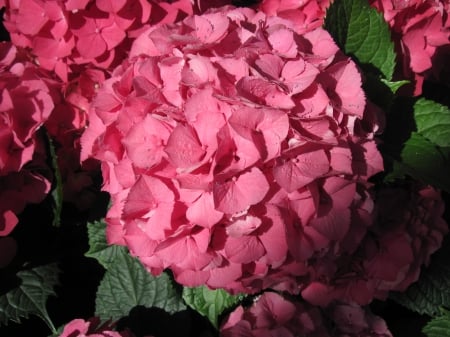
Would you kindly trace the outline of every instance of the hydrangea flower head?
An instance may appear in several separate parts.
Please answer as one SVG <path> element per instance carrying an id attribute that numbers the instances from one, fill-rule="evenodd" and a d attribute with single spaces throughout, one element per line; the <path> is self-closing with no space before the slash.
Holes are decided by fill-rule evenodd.
<path id="1" fill-rule="evenodd" d="M 109 242 L 127 245 L 151 272 L 158 273 L 167 268 L 171 268 L 178 282 L 190 286 L 206 284 L 210 287 L 251 292 L 270 286 L 299 293 L 299 286 L 315 277 L 308 267 L 328 251 L 340 252 L 354 249 L 352 245 L 340 243 L 356 229 L 365 230 L 371 221 L 372 205 L 367 179 L 382 169 L 382 161 L 373 139 L 373 130 L 367 130 L 364 121 L 368 108 L 361 86 L 361 77 L 355 64 L 340 52 L 327 32 L 318 27 L 302 35 L 296 34 L 292 22 L 246 8 L 222 7 L 200 15 L 189 16 L 179 23 L 150 28 L 136 39 L 130 51 L 129 60 L 115 70 L 112 77 L 100 88 L 90 113 L 90 125 L 82 139 L 82 158 L 93 157 L 101 160 L 105 190 L 111 194 L 112 205 L 107 217 Z"/>

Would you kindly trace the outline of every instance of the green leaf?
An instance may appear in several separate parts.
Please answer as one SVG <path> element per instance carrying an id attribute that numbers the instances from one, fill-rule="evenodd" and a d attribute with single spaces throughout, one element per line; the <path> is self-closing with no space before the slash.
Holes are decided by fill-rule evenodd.
<path id="1" fill-rule="evenodd" d="M 429 337 L 450 337 L 450 312 L 442 308 L 442 314 L 434 318 L 429 322 L 425 326 L 422 331 Z"/>
<path id="2" fill-rule="evenodd" d="M 219 316 L 226 310 L 235 305 L 243 299 L 245 295 L 232 295 L 222 289 L 212 290 L 204 286 L 194 288 L 183 288 L 183 298 L 187 305 L 209 319 L 209 320 L 217 329 L 219 325 Z"/>
<path id="3" fill-rule="evenodd" d="M 212 290 L 209 289 L 205 286 L 194 288 L 189 288 L 185 287 L 183 290 L 183 299 L 190 307 L 209 319 L 212 324 L 217 328 L 218 326 L 218 318 L 222 313 L 242 300 L 244 296 L 242 295 L 236 295 L 234 296 L 222 289 Z"/>
<path id="4" fill-rule="evenodd" d="M 381 82 L 389 88 L 394 95 L 398 90 L 400 88 L 404 85 L 405 85 L 411 82 L 407 80 L 396 81 L 392 82 L 385 79 L 381 79 Z"/>
<path id="5" fill-rule="evenodd" d="M 437 253 L 432 256 L 431 264 L 427 268 L 423 270 L 418 281 L 410 286 L 405 292 L 395 292 L 391 293 L 390 297 L 397 302 L 409 309 L 418 313 L 433 316 L 439 312 L 439 308 L 443 306 L 450 307 L 450 266 L 448 262 L 450 257 L 450 246 L 447 239 L 444 246 Z"/>
<path id="6" fill-rule="evenodd" d="M 120 250 L 108 266 L 106 273 L 98 288 L 96 299 L 96 313 L 102 320 L 106 320 L 110 319 L 115 320 L 128 315 L 131 309 L 137 306 L 152 307 L 158 307 L 170 313 L 176 312 L 187 309 L 180 295 L 173 285 L 172 281 L 168 275 L 164 273 L 157 277 L 152 276 L 142 265 L 138 260 L 130 256 L 126 251 Z"/>
<path id="7" fill-rule="evenodd" d="M 28 270 L 18 272 L 16 276 L 21 280 L 21 284 L 0 297 L 0 325 L 6 324 L 9 320 L 20 323 L 22 318 L 27 318 L 31 315 L 35 315 L 43 319 L 54 334 L 56 330 L 49 316 L 46 308 L 46 304 L 48 297 L 55 294 L 54 287 L 58 284 L 59 270 L 56 264 L 48 264 L 50 265 L 41 266 Z"/>
<path id="8" fill-rule="evenodd" d="M 127 250 L 125 247 L 116 245 L 108 245 L 105 235 L 106 225 L 105 221 L 98 221 L 87 224 L 89 244 L 89 250 L 85 254 L 86 258 L 87 257 L 95 258 L 106 270 L 114 263 L 118 256 L 125 254 L 127 254 Z"/>
<path id="9" fill-rule="evenodd" d="M 335 40 L 339 46 L 346 54 L 352 55 L 366 71 L 380 73 L 387 79 L 391 81 L 395 65 L 395 58 L 394 45 L 391 39 L 389 27 L 385 21 L 382 14 L 378 13 L 374 8 L 370 7 L 366 0 L 342 0 L 338 1 L 334 1 L 329 8 L 325 20 L 325 27 Z"/>
<path id="10" fill-rule="evenodd" d="M 441 147 L 450 147 L 450 109 L 440 104 L 430 100 L 424 99 L 419 99 L 414 106 L 414 112 L 417 128 L 417 132 L 435 144 Z"/>
<path id="11" fill-rule="evenodd" d="M 450 148 L 440 148 L 438 147 L 419 133 L 413 132 L 410 137 L 405 143 L 400 155 L 401 157 L 401 162 L 397 165 L 407 174 L 426 183 L 436 186 L 436 187 L 450 192 L 450 177 L 449 173 L 450 167 Z"/>

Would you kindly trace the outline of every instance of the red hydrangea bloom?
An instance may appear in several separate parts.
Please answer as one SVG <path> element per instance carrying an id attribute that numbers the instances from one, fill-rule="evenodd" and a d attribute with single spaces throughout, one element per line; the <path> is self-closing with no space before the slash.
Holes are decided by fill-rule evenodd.
<path id="1" fill-rule="evenodd" d="M 191 286 L 205 284 L 213 288 L 226 288 L 231 291 L 254 291 L 270 287 L 297 292 L 313 276 L 308 268 L 329 251 L 336 253 L 354 250 L 356 243 L 346 237 L 358 231 L 364 232 L 371 222 L 372 202 L 367 189 L 367 178 L 382 170 L 382 160 L 365 122 L 368 107 L 361 86 L 361 77 L 354 63 L 340 52 L 327 32 L 319 27 L 302 35 L 294 34 L 291 22 L 246 8 L 225 7 L 187 18 L 176 24 L 153 27 L 138 37 L 132 47 L 129 60 L 115 70 L 111 79 L 105 81 L 93 103 L 89 127 L 82 137 L 82 158 L 92 156 L 102 162 L 104 189 L 112 195 L 112 205 L 107 217 L 109 242 L 127 245 L 154 274 L 171 267 L 178 282 Z"/>
<path id="2" fill-rule="evenodd" d="M 32 202 L 36 203 L 42 201 L 50 189 L 50 183 L 47 178 L 48 174 L 42 140 L 38 131 L 49 116 L 54 106 L 48 87 L 41 77 L 37 68 L 22 57 L 14 46 L 9 43 L 0 43 L 0 87 L 2 99 L 0 105 L 0 230 L 0 236 L 8 235 L 18 222 L 16 215 L 22 211 L 27 203 Z"/>
<path id="3" fill-rule="evenodd" d="M 238 307 L 226 318 L 220 329 L 221 337 L 246 336 L 250 337 L 267 336 L 277 336 L 292 337 L 296 336 L 315 337 L 357 337 L 361 336 L 370 337 L 392 337 L 384 321 L 379 317 L 374 315 L 368 310 L 354 304 L 334 304 L 323 311 L 304 302 L 290 300 L 276 293 L 270 292 L 264 292 L 249 308 Z"/>
<path id="4" fill-rule="evenodd" d="M 108 323 L 100 325 L 100 320 L 96 317 L 88 320 L 80 319 L 75 319 L 66 324 L 62 332 L 59 337 L 133 337 L 133 334 L 127 331 L 119 332 L 112 330 L 112 325 Z"/>
<path id="5" fill-rule="evenodd" d="M 433 71 L 438 71 L 434 69 L 442 66 L 432 60 L 438 53 L 441 48 L 447 48 L 447 54 L 450 43 L 450 3 L 446 0 L 411 0 L 407 1 L 395 0 L 370 0 L 371 5 L 383 13 L 385 19 L 389 24 L 393 33 L 393 37 L 397 51 L 400 57 L 400 64 L 402 68 L 403 77 L 408 79 L 414 81 L 414 95 L 420 95 L 422 91 L 422 84 L 425 76 L 433 75 Z"/>
<path id="6" fill-rule="evenodd" d="M 439 192 L 430 187 L 421 187 L 414 185 L 408 188 L 382 188 L 377 195 L 377 219 L 374 225 L 369 230 L 357 251 L 352 256 L 346 255 L 334 261 L 335 265 L 331 267 L 323 265 L 321 278 L 326 281 L 315 281 L 303 290 L 302 295 L 312 303 L 324 306 L 334 300 L 343 298 L 362 304 L 367 304 L 374 298 L 385 299 L 390 291 L 404 291 L 410 285 L 418 279 L 421 267 L 428 265 L 430 257 L 441 246 L 443 238 L 448 232 L 448 227 L 443 219 L 444 205 Z"/>

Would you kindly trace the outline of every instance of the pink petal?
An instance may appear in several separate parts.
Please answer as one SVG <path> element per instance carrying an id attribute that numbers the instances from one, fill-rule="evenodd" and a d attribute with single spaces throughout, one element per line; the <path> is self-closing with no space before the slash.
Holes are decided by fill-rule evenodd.
<path id="1" fill-rule="evenodd" d="M 289 192 L 292 192 L 308 184 L 329 171 L 329 160 L 324 150 L 318 150 L 310 152 L 299 155 L 295 158 L 289 160 L 283 164 L 275 167 L 273 172 L 275 179 L 279 185 Z"/>
<path id="2" fill-rule="evenodd" d="M 217 210 L 225 213 L 232 214 L 245 210 L 246 208 L 259 202 L 264 198 L 269 189 L 269 185 L 263 173 L 257 168 L 253 168 L 248 172 L 244 173 L 238 177 L 224 183 L 216 182 L 213 188 L 214 202 Z"/>
<path id="3" fill-rule="evenodd" d="M 350 60 L 344 61 L 334 64 L 327 69 L 327 73 L 331 75 L 336 82 L 334 90 L 338 97 L 338 99 L 333 101 L 338 109 L 343 109 L 343 113 L 357 116 L 362 118 L 366 102 L 364 93 L 361 86 L 361 76 L 356 67 L 355 63 Z"/>
<path id="4" fill-rule="evenodd" d="M 275 84 L 260 78 L 248 76 L 241 79 L 237 82 L 236 87 L 238 94 L 247 99 L 255 103 L 260 104 L 266 104 L 273 107 L 283 109 L 289 109 L 294 108 L 295 104 L 289 96 L 283 92 L 279 86 Z"/>
<path id="5" fill-rule="evenodd" d="M 295 42 L 293 32 L 290 30 L 285 28 L 281 28 L 269 33 L 268 39 L 273 48 L 275 53 L 281 56 L 288 58 L 294 58 L 298 55 L 297 45 Z"/>
<path id="6" fill-rule="evenodd" d="M 142 216 L 157 208 L 160 203 L 173 203 L 174 199 L 173 193 L 161 180 L 148 176 L 139 176 L 137 181 L 130 191 L 127 198 L 123 211 L 123 216 L 126 217 L 134 218 Z"/>
<path id="7" fill-rule="evenodd" d="M 286 62 L 281 73 L 282 78 L 284 79 L 284 83 L 288 86 L 292 94 L 296 94 L 301 92 L 305 90 L 309 85 L 311 85 L 319 73 L 318 69 L 308 62 L 306 62 L 302 59 L 298 59 L 298 60 Z"/>
<path id="8" fill-rule="evenodd" d="M 268 264 L 280 263 L 286 259 L 288 251 L 285 224 L 286 218 L 278 207 L 271 205 L 267 205 L 266 208 L 267 209 L 264 220 L 258 231 L 258 236 L 266 251 L 265 260 L 266 258 Z"/>
<path id="9" fill-rule="evenodd" d="M 164 155 L 164 145 L 170 134 L 170 130 L 162 123 L 148 114 L 141 123 L 137 123 L 127 134 L 122 141 L 126 149 L 128 155 L 134 165 L 140 168 L 149 168 L 159 163 Z"/>
<path id="10" fill-rule="evenodd" d="M 219 13 L 207 14 L 200 16 L 195 16 L 184 21 L 185 24 L 190 26 L 194 31 L 195 36 L 203 43 L 205 44 L 218 42 L 226 33 L 228 29 L 229 23 L 227 16 L 224 13 L 220 12 Z"/>
<path id="11" fill-rule="evenodd" d="M 249 235 L 251 236 L 245 236 L 238 238 L 228 237 L 226 240 L 224 249 L 226 254 L 227 259 L 235 263 L 249 263 L 258 260 L 265 252 L 265 250 L 258 238 L 255 236 Z"/>
<path id="12" fill-rule="evenodd" d="M 192 167 L 200 162 L 205 154 L 206 153 L 199 142 L 195 132 L 191 127 L 179 124 L 172 132 L 167 142 L 165 150 L 170 160 L 176 167 L 183 168 L 188 168 Z"/>
<path id="13" fill-rule="evenodd" d="M 338 241 L 343 239 L 347 233 L 350 227 L 350 209 L 340 209 L 332 208 L 327 214 L 317 218 L 313 218 L 310 222 L 309 225 L 315 229 L 320 233 L 330 240 L 334 241 Z"/>
<path id="14" fill-rule="evenodd" d="M 189 207 L 186 214 L 187 219 L 192 223 L 207 228 L 211 228 L 221 220 L 224 214 L 214 209 L 214 201 L 211 193 L 205 192 Z"/>

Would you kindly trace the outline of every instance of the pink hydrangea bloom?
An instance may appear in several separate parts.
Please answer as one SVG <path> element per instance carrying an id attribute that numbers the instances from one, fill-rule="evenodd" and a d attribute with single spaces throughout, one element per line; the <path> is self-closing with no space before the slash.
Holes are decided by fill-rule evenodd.
<path id="1" fill-rule="evenodd" d="M 448 233 L 448 227 L 443 218 L 444 205 L 439 192 L 430 187 L 421 187 L 414 185 L 409 188 L 382 188 L 377 195 L 377 218 L 375 225 L 371 227 L 355 253 L 351 255 L 345 255 L 337 260 L 333 260 L 335 265 L 329 266 L 323 265 L 321 278 L 329 281 L 317 281 L 312 283 L 301 292 L 304 298 L 315 304 L 325 306 L 335 299 L 343 298 L 361 304 L 367 304 L 374 298 L 385 299 L 389 291 L 404 291 L 410 285 L 418 279 L 421 267 L 428 265 L 430 257 L 441 245 L 444 235 Z"/>
<path id="2" fill-rule="evenodd" d="M 353 304 L 345 304 L 337 303 L 332 305 L 323 311 L 307 303 L 285 298 L 277 293 L 265 292 L 255 300 L 251 306 L 246 308 L 239 306 L 225 319 L 220 329 L 220 335 L 224 337 L 245 336 L 251 337 L 268 336 L 275 336 L 292 337 L 296 336 L 319 337 L 392 337 L 385 322 L 379 317 L 374 315 L 368 310 Z"/>
<path id="3" fill-rule="evenodd" d="M 354 250 L 358 242 L 350 242 L 349 236 L 358 231 L 364 233 L 371 222 L 372 200 L 367 188 L 367 178 L 383 169 L 382 160 L 373 139 L 373 132 L 365 121 L 371 114 L 361 87 L 361 77 L 355 64 L 340 52 L 327 32 L 319 27 L 300 36 L 292 31 L 292 22 L 246 8 L 225 7 L 187 18 L 176 24 L 153 27 L 138 37 L 131 48 L 129 60 L 115 70 L 111 79 L 105 81 L 92 105 L 89 127 L 82 136 L 82 159 L 93 157 L 101 161 L 105 190 L 111 194 L 112 205 L 107 217 L 109 242 L 127 245 L 151 272 L 158 273 L 170 267 L 179 283 L 191 286 L 206 284 L 213 288 L 252 292 L 269 287 L 297 292 L 315 276 L 309 268 L 327 252 L 340 253 Z"/>
<path id="4" fill-rule="evenodd" d="M 110 1 L 106 0 L 98 1 L 87 0 L 83 1 L 60 0 L 54 1 L 30 0 L 11 1 L 7 0 L 5 6 L 4 24 L 10 35 L 12 42 L 17 46 L 30 49 L 36 61 L 43 69 L 52 70 L 65 82 L 69 80 L 72 73 L 78 74 L 77 65 L 89 63 L 105 69 L 116 64 L 122 60 L 132 37 L 150 18 L 151 6 L 146 0 L 128 1 Z"/>
<path id="5" fill-rule="evenodd" d="M 48 87 L 41 77 L 38 69 L 26 60 L 11 43 L 0 43 L 0 89 L 2 98 L 0 106 L 0 236 L 8 235 L 18 222 L 17 215 L 23 210 L 27 203 L 37 203 L 43 200 L 50 189 L 50 184 L 47 166 L 45 162 L 45 152 L 42 138 L 38 130 L 48 118 L 54 106 Z"/>
<path id="6" fill-rule="evenodd" d="M 112 331 L 112 325 L 107 323 L 100 325 L 100 320 L 97 318 L 92 318 L 88 320 L 80 319 L 75 319 L 66 324 L 62 332 L 59 337 L 133 337 L 133 334 L 127 331 L 120 332 Z"/>
<path id="7" fill-rule="evenodd" d="M 371 5 L 383 13 L 385 19 L 389 24 L 393 33 L 393 37 L 399 57 L 400 64 L 402 68 L 402 75 L 399 76 L 413 81 L 413 91 L 414 95 L 420 95 L 422 91 L 422 85 L 424 77 L 431 76 L 441 67 L 438 62 L 433 62 L 433 57 L 438 54 L 441 48 L 445 48 L 448 56 L 448 47 L 450 44 L 450 3 L 446 0 L 370 0 Z"/>

